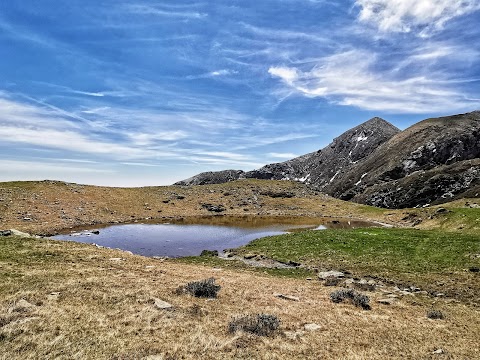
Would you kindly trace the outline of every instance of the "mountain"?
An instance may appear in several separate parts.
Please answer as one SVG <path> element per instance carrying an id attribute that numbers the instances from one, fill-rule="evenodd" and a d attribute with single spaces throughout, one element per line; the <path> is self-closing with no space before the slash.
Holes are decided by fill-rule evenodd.
<path id="1" fill-rule="evenodd" d="M 380 146 L 368 157 L 337 177 L 337 181 L 323 190 L 327 193 L 338 198 L 378 206 L 392 208 L 410 207 L 444 202 L 466 195 L 477 196 L 480 192 L 480 111 L 470 113 L 424 120 L 397 134 Z"/>
<path id="2" fill-rule="evenodd" d="M 247 178 L 300 181 L 336 198 L 387 208 L 399 208 L 421 206 L 440 203 L 463 197 L 477 197 L 480 193 L 480 110 L 469 113 L 424 120 L 402 131 L 380 118 L 374 118 L 346 132 L 334 139 L 332 143 L 323 149 L 280 163 L 269 164 L 259 169 L 248 172 L 233 170 L 203 173 L 186 180 L 176 183 L 176 185 L 193 185 L 218 183 Z"/>
<path id="3" fill-rule="evenodd" d="M 279 180 L 291 180 L 303 182 L 320 190 L 324 188 L 335 181 L 339 174 L 346 172 L 357 163 L 368 156 L 380 145 L 401 131 L 394 126 L 381 118 L 376 117 L 354 128 L 347 131 L 335 139 L 326 147 L 318 151 L 301 156 L 285 162 L 267 165 L 257 170 L 254 170 L 243 174 L 244 177 L 249 178 Z"/>
<path id="4" fill-rule="evenodd" d="M 397 128 L 383 119 L 376 117 L 354 128 L 349 130 L 333 140 L 333 142 L 323 149 L 280 163 L 269 164 L 257 170 L 246 172 L 239 170 L 229 170 L 214 172 L 205 172 L 176 183 L 175 185 L 200 185 L 221 183 L 246 178 L 277 180 L 291 180 L 303 182 L 320 189 L 333 182 L 338 174 L 346 171 L 356 163 L 370 154 L 380 145 L 399 132 Z"/>

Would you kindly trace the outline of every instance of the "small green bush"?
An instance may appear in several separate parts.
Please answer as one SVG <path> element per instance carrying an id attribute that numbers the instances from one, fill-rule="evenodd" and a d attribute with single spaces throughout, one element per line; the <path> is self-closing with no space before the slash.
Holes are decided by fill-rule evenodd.
<path id="1" fill-rule="evenodd" d="M 330 296 L 333 303 L 340 303 L 344 301 L 349 301 L 357 307 L 360 307 L 365 310 L 370 310 L 371 308 L 369 304 L 370 300 L 368 296 L 362 294 L 352 289 L 343 289 L 332 292 Z"/>
<path id="2" fill-rule="evenodd" d="M 229 333 L 234 333 L 238 331 L 243 331 L 251 333 L 260 336 L 267 336 L 271 335 L 276 331 L 277 331 L 280 325 L 280 321 L 276 315 L 263 314 L 256 314 L 244 315 L 237 317 L 233 318 L 228 325 L 228 329 Z"/>
<path id="3" fill-rule="evenodd" d="M 203 250 L 200 255 L 202 257 L 218 257 L 219 253 L 218 250 Z"/>
<path id="4" fill-rule="evenodd" d="M 210 278 L 204 280 L 191 282 L 184 286 L 185 291 L 196 297 L 207 298 L 216 298 L 218 292 L 221 288 L 221 286 L 215 284 L 215 278 Z"/>

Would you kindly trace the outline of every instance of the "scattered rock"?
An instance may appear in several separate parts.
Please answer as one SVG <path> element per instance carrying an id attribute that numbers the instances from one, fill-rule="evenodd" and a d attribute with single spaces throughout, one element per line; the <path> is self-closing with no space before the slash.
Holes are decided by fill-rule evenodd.
<path id="1" fill-rule="evenodd" d="M 10 230 L 0 230 L 0 236 L 10 236 L 12 235 L 12 231 Z"/>
<path id="2" fill-rule="evenodd" d="M 480 272 L 480 268 L 478 267 L 470 267 L 469 270 L 471 272 L 478 273 Z"/>
<path id="3" fill-rule="evenodd" d="M 436 355 L 440 354 L 444 354 L 445 352 L 444 350 L 440 348 L 441 349 L 438 349 L 432 352 L 432 354 L 438 354 Z"/>
<path id="4" fill-rule="evenodd" d="M 210 204 L 206 203 L 208 204 L 202 204 L 202 207 L 209 211 L 214 212 L 218 212 L 216 213 L 223 212 L 227 209 L 221 205 L 216 205 Z"/>
<path id="5" fill-rule="evenodd" d="M 112 261 L 116 261 L 115 262 L 126 260 L 122 258 L 111 258 L 108 260 Z"/>
<path id="6" fill-rule="evenodd" d="M 399 296 L 394 294 L 387 294 L 386 296 L 389 298 L 395 299 L 399 298 Z"/>
<path id="7" fill-rule="evenodd" d="M 59 292 L 53 292 L 47 295 L 47 299 L 51 301 L 57 301 L 59 298 L 61 293 Z"/>
<path id="8" fill-rule="evenodd" d="M 100 231 L 98 230 L 92 230 L 91 233 L 97 235 L 101 234 L 100 233 Z"/>
<path id="9" fill-rule="evenodd" d="M 304 329 L 307 331 L 314 331 L 322 329 L 322 326 L 319 325 L 314 323 L 304 324 Z"/>
<path id="10" fill-rule="evenodd" d="M 285 295 L 280 293 L 275 293 L 274 296 L 283 299 L 293 301 L 298 301 L 301 300 L 297 297 L 289 295 Z"/>
<path id="11" fill-rule="evenodd" d="M 12 310 L 15 312 L 25 312 L 33 310 L 33 309 L 37 307 L 33 304 L 24 299 L 21 299 L 16 302 L 14 307 Z"/>
<path id="12" fill-rule="evenodd" d="M 328 278 L 342 278 L 346 275 L 342 272 L 338 271 L 331 270 L 333 271 L 320 272 L 318 273 L 318 277 L 323 280 L 327 279 Z"/>
<path id="13" fill-rule="evenodd" d="M 379 303 L 385 305 L 392 305 L 395 301 L 396 303 L 396 298 L 395 298 L 389 297 L 391 298 L 380 299 L 376 301 Z"/>
<path id="14" fill-rule="evenodd" d="M 169 309 L 173 308 L 173 305 L 160 299 L 156 298 L 154 298 L 154 306 L 159 309 L 166 310 L 164 309 Z"/>
<path id="15" fill-rule="evenodd" d="M 244 254 L 244 259 L 248 259 L 247 260 L 255 258 L 257 255 L 255 254 L 246 254 L 245 256 Z"/>
<path id="16" fill-rule="evenodd" d="M 448 213 L 450 211 L 442 207 L 441 207 L 437 209 L 436 212 L 438 214 Z"/>

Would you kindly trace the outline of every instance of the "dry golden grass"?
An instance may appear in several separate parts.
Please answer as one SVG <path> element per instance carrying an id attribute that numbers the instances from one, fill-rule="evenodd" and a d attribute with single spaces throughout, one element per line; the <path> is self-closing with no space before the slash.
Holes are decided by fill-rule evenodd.
<path id="1" fill-rule="evenodd" d="M 316 192 L 299 183 L 280 181 L 243 180 L 224 184 L 188 187 L 171 186 L 167 187 L 115 188 L 79 185 L 53 181 L 0 183 L 0 228 L 13 228 L 23 231 L 39 234 L 50 233 L 68 228 L 149 219 L 168 219 L 186 217 L 216 215 L 201 206 L 206 203 L 223 206 L 225 210 L 221 215 L 290 216 L 315 217 L 343 217 L 392 222 L 396 222 L 401 216 L 400 212 L 391 212 L 386 216 L 386 211 L 358 204 L 341 201 Z M 278 194 L 287 193 L 293 197 L 271 197 L 267 193 Z"/>
<path id="2" fill-rule="evenodd" d="M 333 304 L 328 295 L 334 288 L 322 286 L 318 281 L 279 278 L 243 271 L 233 271 L 161 261 L 82 244 L 41 240 L 2 238 L 1 242 L 0 281 L 0 359 L 290 359 L 476 359 L 480 351 L 480 316 L 478 309 L 449 301 L 409 295 L 391 306 L 377 304 L 375 300 L 383 297 L 380 292 L 368 293 L 372 298 L 372 310 L 365 311 L 348 304 Z M 247 334 L 229 334 L 226 327 L 233 315 L 260 312 L 277 315 L 281 320 L 281 330 L 275 337 L 259 337 Z M 188 295 L 177 295 L 173 292 L 179 285 L 213 276 L 222 287 L 217 300 L 198 299 Z M 429 320 L 425 314 L 433 307 L 440 310 L 446 315 L 446 320 Z M 173 310 L 159 310 L 152 305 L 155 297 L 175 305 Z M 290 301 L 274 297 L 275 292 L 299 297 L 300 301 Z M 302 329 L 306 323 L 317 323 L 322 329 L 309 332 Z M 436 349 L 443 349 L 444 354 L 432 354 Z"/>

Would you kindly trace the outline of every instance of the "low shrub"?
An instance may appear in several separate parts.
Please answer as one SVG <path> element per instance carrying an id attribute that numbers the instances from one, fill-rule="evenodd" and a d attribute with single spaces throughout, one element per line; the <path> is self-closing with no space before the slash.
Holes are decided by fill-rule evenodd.
<path id="1" fill-rule="evenodd" d="M 228 329 L 229 333 L 234 333 L 238 331 L 243 331 L 254 334 L 258 336 L 269 336 L 276 332 L 280 325 L 280 321 L 276 315 L 263 314 L 256 314 L 244 315 L 233 318 L 228 325 Z"/>
<path id="2" fill-rule="evenodd" d="M 332 292 L 330 296 L 333 303 L 340 303 L 344 301 L 349 301 L 357 307 L 360 307 L 365 310 L 370 310 L 371 308 L 369 304 L 370 300 L 368 296 L 362 294 L 352 289 L 343 289 Z"/>
<path id="3" fill-rule="evenodd" d="M 216 298 L 218 292 L 221 288 L 221 286 L 215 284 L 215 278 L 210 278 L 204 280 L 191 282 L 184 286 L 184 291 L 196 297 L 207 298 Z"/>
<path id="4" fill-rule="evenodd" d="M 200 255 L 202 257 L 218 257 L 219 253 L 218 250 L 203 250 Z"/>
<path id="5" fill-rule="evenodd" d="M 430 319 L 444 319 L 444 316 L 442 312 L 438 310 L 431 310 L 427 312 L 427 317 Z"/>

